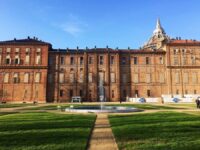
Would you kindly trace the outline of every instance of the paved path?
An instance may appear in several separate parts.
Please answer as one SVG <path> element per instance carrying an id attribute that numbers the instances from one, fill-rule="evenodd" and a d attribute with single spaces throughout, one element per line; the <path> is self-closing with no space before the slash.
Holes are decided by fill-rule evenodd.
<path id="1" fill-rule="evenodd" d="M 94 128 L 92 132 L 91 138 L 89 144 L 88 150 L 118 150 L 118 148 L 113 135 L 108 118 L 108 115 L 106 114 L 97 114 L 97 117 Z"/>

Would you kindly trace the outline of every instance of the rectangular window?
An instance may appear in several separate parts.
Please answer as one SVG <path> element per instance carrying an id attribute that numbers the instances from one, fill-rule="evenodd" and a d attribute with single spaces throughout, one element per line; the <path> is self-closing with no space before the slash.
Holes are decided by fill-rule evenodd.
<path id="1" fill-rule="evenodd" d="M 182 64 L 185 65 L 187 64 L 187 58 L 188 57 L 184 56 L 182 58 Z"/>
<path id="2" fill-rule="evenodd" d="M 11 64 L 11 59 L 9 55 L 6 56 L 5 64 Z"/>
<path id="3" fill-rule="evenodd" d="M 73 65 L 74 63 L 74 57 L 70 57 L 70 64 Z"/>
<path id="4" fill-rule="evenodd" d="M 150 97 L 151 95 L 151 94 L 150 90 L 147 90 L 147 96 Z"/>
<path id="5" fill-rule="evenodd" d="M 4 83 L 8 83 L 9 81 L 9 73 L 5 73 L 4 76 Z"/>
<path id="6" fill-rule="evenodd" d="M 19 56 L 15 56 L 14 64 L 15 63 L 16 64 L 20 64 L 20 60 Z"/>
<path id="7" fill-rule="evenodd" d="M 59 73 L 59 83 L 64 83 L 64 73 Z"/>
<path id="8" fill-rule="evenodd" d="M 197 84 L 198 80 L 196 71 L 195 73 L 194 71 L 192 74 L 192 82 L 193 84 Z"/>
<path id="9" fill-rule="evenodd" d="M 180 81 L 179 80 L 179 73 L 177 71 L 175 74 L 175 82 L 177 85 Z"/>
<path id="10" fill-rule="evenodd" d="M 148 57 L 146 57 L 146 64 L 150 64 L 150 58 Z"/>
<path id="11" fill-rule="evenodd" d="M 70 73 L 70 83 L 74 83 L 74 73 Z"/>
<path id="12" fill-rule="evenodd" d="M 102 83 L 103 85 L 104 81 L 104 72 L 99 72 L 99 83 L 101 84 Z"/>
<path id="13" fill-rule="evenodd" d="M 24 83 L 28 83 L 29 81 L 29 73 L 25 73 L 24 76 Z"/>
<path id="14" fill-rule="evenodd" d="M 126 74 L 122 74 L 122 81 L 123 83 L 127 83 L 127 75 Z"/>
<path id="15" fill-rule="evenodd" d="M 111 83 L 115 83 L 115 73 L 111 73 Z"/>
<path id="16" fill-rule="evenodd" d="M 164 83 L 165 81 L 165 74 L 163 73 L 158 74 L 160 75 L 159 79 L 160 77 L 160 83 Z"/>
<path id="17" fill-rule="evenodd" d="M 151 81 L 151 74 L 146 74 L 146 83 L 150 83 Z"/>
<path id="18" fill-rule="evenodd" d="M 19 74 L 18 73 L 14 73 L 13 79 L 13 83 L 19 83 Z"/>
<path id="19" fill-rule="evenodd" d="M 136 57 L 133 58 L 134 62 L 134 65 L 138 64 L 138 58 Z"/>
<path id="20" fill-rule="evenodd" d="M 83 57 L 80 57 L 80 65 L 83 65 L 83 61 L 84 61 Z"/>
<path id="21" fill-rule="evenodd" d="M 37 65 L 41 64 L 41 57 L 42 56 L 38 55 L 36 57 L 36 63 Z"/>
<path id="22" fill-rule="evenodd" d="M 178 57 L 174 57 L 174 65 L 178 65 Z"/>
<path id="23" fill-rule="evenodd" d="M 19 53 L 20 52 L 20 48 L 15 48 L 15 53 Z"/>
<path id="24" fill-rule="evenodd" d="M 60 90 L 59 94 L 60 92 L 60 97 L 64 97 L 63 96 L 64 91 L 63 90 Z"/>
<path id="25" fill-rule="evenodd" d="M 103 56 L 99 56 L 99 64 L 102 65 L 103 65 L 104 61 L 102 60 L 104 59 Z"/>
<path id="26" fill-rule="evenodd" d="M 90 55 L 88 62 L 90 64 L 94 63 L 93 62 L 93 59 Z"/>
<path id="27" fill-rule="evenodd" d="M 65 59 L 62 55 L 60 58 L 60 64 L 63 65 L 65 64 Z"/>
<path id="28" fill-rule="evenodd" d="M 114 63 L 114 56 L 111 56 L 110 59 L 110 64 L 113 65 Z"/>
<path id="29" fill-rule="evenodd" d="M 197 92 L 198 91 L 194 90 L 194 94 L 197 94 Z"/>
<path id="30" fill-rule="evenodd" d="M 178 95 L 179 94 L 179 90 L 176 90 L 176 94 Z"/>
<path id="31" fill-rule="evenodd" d="M 83 95 L 83 91 L 81 90 L 79 92 L 81 98 Z"/>
<path id="32" fill-rule="evenodd" d="M 133 74 L 133 81 L 134 83 L 138 83 L 139 82 L 139 78 L 138 74 Z"/>
<path id="33" fill-rule="evenodd" d="M 6 51 L 8 53 L 12 52 L 11 51 L 11 48 L 7 48 Z"/>
<path id="34" fill-rule="evenodd" d="M 188 90 L 185 90 L 185 94 L 188 94 Z"/>
<path id="35" fill-rule="evenodd" d="M 41 73 L 36 73 L 35 76 L 35 83 L 40 83 L 41 77 Z"/>
<path id="36" fill-rule="evenodd" d="M 37 48 L 36 52 L 39 53 L 41 53 L 41 48 Z"/>
<path id="37" fill-rule="evenodd" d="M 163 58 L 164 57 L 159 57 L 159 63 L 162 64 L 164 63 Z"/>
<path id="38" fill-rule="evenodd" d="M 135 90 L 135 96 L 136 98 L 139 97 L 139 93 L 138 90 Z"/>
<path id="39" fill-rule="evenodd" d="M 114 94 L 114 90 L 112 90 L 112 98 L 116 97 L 115 96 Z"/>
<path id="40" fill-rule="evenodd" d="M 191 56 L 191 62 L 193 65 L 196 64 L 196 57 L 195 56 Z"/>
<path id="41" fill-rule="evenodd" d="M 183 76 L 183 83 L 188 83 L 188 73 L 184 73 Z"/>
<path id="42" fill-rule="evenodd" d="M 79 76 L 79 82 L 82 83 L 83 83 L 83 73 L 80 73 Z"/>
<path id="43" fill-rule="evenodd" d="M 30 48 L 26 48 L 25 53 L 26 51 L 26 55 L 28 55 L 30 52 Z"/>
<path id="44" fill-rule="evenodd" d="M 71 89 L 69 94 L 71 98 L 73 95 L 73 90 Z"/>
<path id="45" fill-rule="evenodd" d="M 28 55 L 26 55 L 25 58 L 25 64 L 29 64 L 30 60 L 30 56 Z"/>
<path id="46" fill-rule="evenodd" d="M 125 65 L 126 63 L 126 57 L 122 57 L 122 64 Z"/>
<path id="47" fill-rule="evenodd" d="M 93 82 L 92 79 L 92 73 L 89 73 L 88 79 L 90 84 L 91 83 Z"/>

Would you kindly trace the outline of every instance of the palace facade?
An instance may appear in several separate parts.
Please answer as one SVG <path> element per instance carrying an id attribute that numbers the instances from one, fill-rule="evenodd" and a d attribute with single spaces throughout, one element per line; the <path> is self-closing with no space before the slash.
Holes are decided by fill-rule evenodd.
<path id="1" fill-rule="evenodd" d="M 53 49 L 51 44 L 46 42 L 41 41 L 36 38 L 18 39 L 0 42 L 0 102 L 38 102 L 42 103 L 47 102 L 69 102 L 73 96 L 81 96 L 83 100 L 92 102 L 99 101 L 99 89 L 100 83 L 104 88 L 104 93 L 106 101 L 125 101 L 127 97 L 161 97 L 161 95 L 167 95 L 174 96 L 178 95 L 183 97 L 190 94 L 200 94 L 200 41 L 192 40 L 183 40 L 180 38 L 173 39 L 167 36 L 158 19 L 152 38 L 140 49 L 113 49 L 108 47 L 104 48 L 99 48 L 95 47 L 91 49 L 82 49 Z"/>

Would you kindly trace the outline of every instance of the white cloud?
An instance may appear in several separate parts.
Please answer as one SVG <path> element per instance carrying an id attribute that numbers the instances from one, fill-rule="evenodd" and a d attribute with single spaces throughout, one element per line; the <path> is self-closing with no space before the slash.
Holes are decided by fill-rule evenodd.
<path id="1" fill-rule="evenodd" d="M 84 32 L 85 32 L 86 29 L 88 25 L 80 20 L 78 17 L 71 14 L 68 17 L 67 21 L 66 21 L 60 25 L 59 24 L 59 28 L 60 28 L 65 32 L 68 34 L 72 35 L 72 36 L 76 37 L 80 35 Z"/>

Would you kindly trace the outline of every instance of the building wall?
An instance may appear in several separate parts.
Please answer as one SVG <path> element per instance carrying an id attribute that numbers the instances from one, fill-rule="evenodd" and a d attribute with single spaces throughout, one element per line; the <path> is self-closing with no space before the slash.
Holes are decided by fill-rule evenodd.
<path id="1" fill-rule="evenodd" d="M 1 58 L 0 63 L 0 101 L 3 102 L 35 102 L 46 102 L 46 87 L 48 63 L 48 54 L 49 46 L 47 45 L 38 45 L 32 44 L 28 45 L 8 44 L 0 44 L 0 54 Z M 29 63 L 26 62 L 26 55 L 30 56 L 29 57 Z M 28 80 L 24 82 L 25 78 L 25 74 L 28 74 Z M 15 62 L 16 61 L 15 59 L 18 55 L 19 61 L 19 63 Z M 39 57 L 38 60 L 38 65 L 36 62 L 37 56 L 41 57 L 39 62 Z M 5 81 L 4 77 L 5 79 L 6 73 L 8 76 L 8 81 Z M 6 58 L 7 60 L 9 55 L 10 61 L 10 63 L 6 62 Z M 39 76 L 39 80 L 37 82 L 36 80 L 36 76 Z M 40 75 L 35 75 L 38 74 Z"/>

